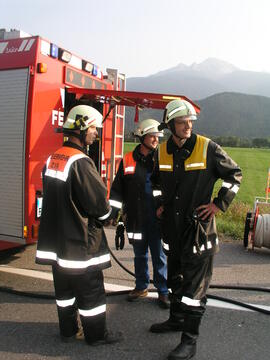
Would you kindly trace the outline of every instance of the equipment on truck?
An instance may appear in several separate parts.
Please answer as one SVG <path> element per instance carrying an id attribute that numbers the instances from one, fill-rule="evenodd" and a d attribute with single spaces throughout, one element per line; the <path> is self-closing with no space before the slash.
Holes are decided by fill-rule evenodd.
<path id="1" fill-rule="evenodd" d="M 244 237 L 243 243 L 245 247 L 252 250 L 256 247 L 261 248 L 261 247 L 270 248 L 270 187 L 270 167 L 268 171 L 268 176 L 266 190 L 266 197 L 256 197 L 254 202 L 253 211 L 247 213 L 245 222 Z"/>

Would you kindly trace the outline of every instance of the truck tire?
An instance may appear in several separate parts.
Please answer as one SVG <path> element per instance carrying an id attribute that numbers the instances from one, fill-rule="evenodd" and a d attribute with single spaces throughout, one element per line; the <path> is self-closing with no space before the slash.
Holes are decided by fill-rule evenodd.
<path id="1" fill-rule="evenodd" d="M 248 212 L 246 216 L 244 231 L 244 235 L 243 242 L 244 247 L 247 248 L 248 246 L 248 237 L 250 229 L 250 224 L 252 216 L 252 213 L 250 212 Z"/>

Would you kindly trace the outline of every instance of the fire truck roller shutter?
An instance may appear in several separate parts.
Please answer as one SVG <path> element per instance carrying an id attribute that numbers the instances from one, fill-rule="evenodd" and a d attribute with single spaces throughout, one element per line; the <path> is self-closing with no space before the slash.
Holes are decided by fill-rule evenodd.
<path id="1" fill-rule="evenodd" d="M 25 175 L 24 171 L 25 153 L 25 135 L 28 91 L 29 71 L 27 67 L 23 69 L 5 70 L 0 70 L 0 122 L 1 126 L 0 137 L 0 197 L 1 201 L 0 212 L 0 232 L 1 240 L 13 241 L 23 244 L 24 212 L 24 183 Z"/>

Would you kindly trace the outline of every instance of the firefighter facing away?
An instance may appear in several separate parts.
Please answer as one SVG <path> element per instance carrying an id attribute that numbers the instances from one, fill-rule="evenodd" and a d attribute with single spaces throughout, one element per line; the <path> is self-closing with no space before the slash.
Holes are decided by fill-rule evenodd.
<path id="1" fill-rule="evenodd" d="M 193 123 L 197 118 L 195 109 L 190 103 L 184 100 L 177 99 L 168 103 L 166 107 L 163 122 L 159 128 L 169 128 L 171 135 L 167 142 L 162 143 L 159 150 L 159 159 L 152 176 L 153 188 L 156 195 L 157 216 L 161 217 L 163 242 L 168 256 L 168 286 L 171 291 L 170 298 L 170 314 L 167 322 L 152 324 L 150 331 L 156 333 L 163 333 L 171 331 L 182 331 L 181 342 L 169 355 L 168 360 L 191 359 L 196 354 L 196 343 L 199 333 L 199 328 L 206 306 L 206 292 L 209 287 L 212 274 L 214 254 L 218 251 L 218 239 L 215 226 L 215 214 L 220 210 L 225 212 L 238 191 L 242 177 L 240 168 L 217 144 L 207 138 L 192 132 Z M 219 177 L 224 180 L 216 197 L 211 201 L 214 184 Z"/>
<path id="2" fill-rule="evenodd" d="M 63 133 L 68 139 L 62 147 L 49 157 L 43 171 L 43 203 L 36 257 L 36 262 L 40 264 L 51 264 L 52 268 L 59 322 L 60 334 L 63 341 L 68 342 L 78 338 L 78 320 L 77 313 L 79 313 L 84 334 L 85 341 L 91 345 L 105 344 L 116 342 L 121 339 L 121 333 L 115 334 L 108 331 L 106 325 L 106 302 L 102 270 L 111 266 L 103 224 L 110 215 L 111 209 L 106 197 L 106 189 L 93 162 L 86 153 L 86 146 L 92 144 L 97 136 L 97 128 L 102 126 L 102 116 L 95 108 L 85 105 L 77 105 L 70 110 L 63 127 Z"/>
<path id="3" fill-rule="evenodd" d="M 129 301 L 135 301 L 148 295 L 147 289 L 150 281 L 148 263 L 148 246 L 150 249 L 152 258 L 153 270 L 153 282 L 159 293 L 158 303 L 161 308 L 168 308 L 169 304 L 168 300 L 167 273 L 166 258 L 162 248 L 159 230 L 155 211 L 155 207 L 150 178 L 154 167 L 154 163 L 157 159 L 157 149 L 159 140 L 159 136 L 163 136 L 163 132 L 158 130 L 159 122 L 153 119 L 147 119 L 140 122 L 134 134 L 139 138 L 140 143 L 133 152 L 130 152 L 125 155 L 120 164 L 110 192 L 110 203 L 116 214 L 120 208 L 126 218 L 126 228 L 129 241 L 133 246 L 134 252 L 135 284 L 135 289 L 130 292 L 127 299 Z"/>

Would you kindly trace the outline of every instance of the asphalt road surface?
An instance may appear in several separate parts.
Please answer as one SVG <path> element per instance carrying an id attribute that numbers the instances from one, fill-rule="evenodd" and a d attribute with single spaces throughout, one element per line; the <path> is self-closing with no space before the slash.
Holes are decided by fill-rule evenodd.
<path id="1" fill-rule="evenodd" d="M 82 340 L 71 344 L 62 344 L 59 337 L 57 314 L 54 300 L 19 295 L 7 292 L 11 289 L 26 292 L 30 292 L 34 295 L 46 295 L 53 296 L 53 287 L 50 267 L 35 265 L 35 244 L 25 248 L 0 254 L 0 340 L 0 359 L 16 360 L 27 359 L 31 360 L 42 359 L 50 360 L 83 359 L 97 360 L 104 359 L 159 360 L 166 359 L 168 354 L 180 341 L 180 333 L 160 334 L 149 333 L 149 327 L 155 322 L 166 320 L 168 316 L 168 310 L 163 310 L 157 307 L 156 292 L 150 292 L 149 296 L 139 302 L 132 303 L 126 302 L 126 295 L 116 291 L 134 288 L 134 279 L 112 259 L 113 267 L 104 271 L 106 287 L 108 292 L 107 305 L 108 328 L 124 332 L 124 341 L 118 344 L 95 347 L 87 346 Z M 238 307 L 231 304 L 210 299 L 200 330 L 197 354 L 193 359 L 208 360 L 270 360 L 270 319 L 268 315 Z M 220 253 L 216 255 L 212 285 L 232 285 L 270 289 L 270 249 L 257 249 L 253 251 L 246 251 L 241 243 L 226 241 L 222 241 Z M 270 311 L 270 294 L 266 292 L 220 289 L 212 287 L 208 294 L 234 299 L 259 306 Z M 131 246 L 127 244 L 123 250 L 116 251 L 114 245 L 114 229 L 107 229 L 108 240 L 113 253 L 128 270 L 133 272 L 133 254 Z"/>

